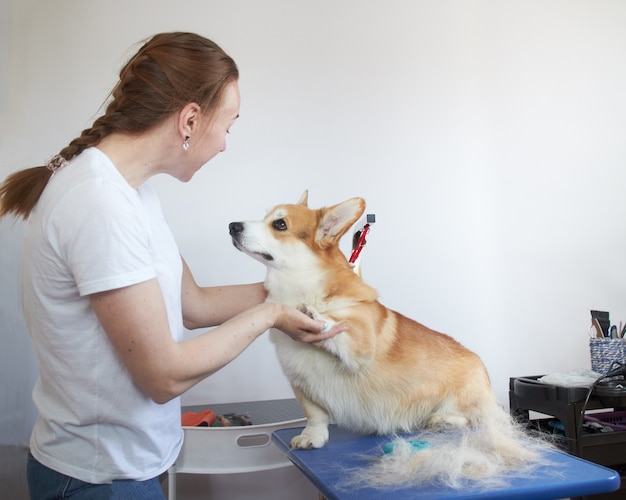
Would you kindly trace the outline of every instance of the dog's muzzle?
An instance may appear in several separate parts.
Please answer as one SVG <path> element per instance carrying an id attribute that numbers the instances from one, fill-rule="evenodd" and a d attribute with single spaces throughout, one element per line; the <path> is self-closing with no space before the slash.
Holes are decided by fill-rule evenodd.
<path id="1" fill-rule="evenodd" d="M 251 255 L 257 255 L 266 261 L 272 261 L 273 257 L 269 254 L 263 252 L 247 251 L 243 241 L 244 227 L 244 223 L 238 222 L 233 222 L 229 224 L 229 233 L 231 236 L 234 245 L 238 250 L 242 251 Z"/>

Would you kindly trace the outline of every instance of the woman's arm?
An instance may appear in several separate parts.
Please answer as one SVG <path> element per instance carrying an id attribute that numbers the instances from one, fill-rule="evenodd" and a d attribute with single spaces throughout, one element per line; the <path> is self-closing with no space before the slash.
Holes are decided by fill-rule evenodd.
<path id="1" fill-rule="evenodd" d="M 340 323 L 323 334 L 324 322 L 312 319 L 295 309 L 280 304 L 264 303 L 258 304 L 233 316 L 215 329 L 188 340 L 175 342 L 170 333 L 166 310 L 157 278 L 124 288 L 103 292 L 90 296 L 91 305 L 122 361 L 129 371 L 135 383 L 157 403 L 164 403 L 181 394 L 203 379 L 232 361 L 258 337 L 270 328 L 276 327 L 296 340 L 309 343 L 314 343 L 331 337 L 345 329 Z M 223 304 L 231 314 L 241 309 L 241 304 Z M 217 313 L 215 319 L 222 319 Z"/>
<path id="2" fill-rule="evenodd" d="M 222 324 L 237 314 L 263 302 L 267 295 L 262 283 L 258 283 L 246 285 L 233 285 L 214 287 L 198 287 L 186 263 L 183 258 L 182 297 L 182 303 L 183 319 L 185 327 L 191 330 L 198 328 L 204 328 Z"/>

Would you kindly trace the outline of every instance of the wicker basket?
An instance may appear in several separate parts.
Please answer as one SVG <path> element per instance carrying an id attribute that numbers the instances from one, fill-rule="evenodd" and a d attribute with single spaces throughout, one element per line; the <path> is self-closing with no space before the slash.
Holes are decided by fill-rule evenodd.
<path id="1" fill-rule="evenodd" d="M 589 344 L 590 348 L 591 364 L 592 370 L 598 373 L 605 374 L 610 370 L 612 364 L 616 362 L 624 364 L 626 356 L 625 354 L 626 348 L 626 344 L 623 339 L 599 338 L 591 338 Z"/>

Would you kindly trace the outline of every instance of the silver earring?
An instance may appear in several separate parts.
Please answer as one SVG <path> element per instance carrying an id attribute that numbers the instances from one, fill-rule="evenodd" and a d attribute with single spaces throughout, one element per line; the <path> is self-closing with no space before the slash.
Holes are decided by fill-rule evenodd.
<path id="1" fill-rule="evenodd" d="M 190 146 L 188 141 L 189 141 L 190 136 L 185 136 L 185 138 L 184 142 L 182 146 L 183 150 L 188 151 Z"/>

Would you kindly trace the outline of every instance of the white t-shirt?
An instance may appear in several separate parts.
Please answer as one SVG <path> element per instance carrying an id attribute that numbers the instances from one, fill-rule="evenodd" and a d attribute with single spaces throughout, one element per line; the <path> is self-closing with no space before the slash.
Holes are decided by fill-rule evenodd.
<path id="1" fill-rule="evenodd" d="M 183 434 L 180 421 L 180 402 L 178 398 L 162 405 L 156 404 L 134 384 L 129 373 L 120 360 L 89 303 L 89 294 L 118 288 L 157 278 L 165 298 L 170 330 L 174 339 L 179 342 L 183 333 L 181 302 L 182 261 L 174 239 L 163 217 L 157 195 L 148 182 L 135 190 L 125 180 L 107 157 L 96 148 L 90 148 L 71 161 L 51 178 L 29 220 L 23 256 L 23 309 L 38 359 L 39 377 L 32 395 L 40 414 L 30 439 L 31 452 L 38 461 L 56 471 L 92 483 L 105 483 L 117 479 L 147 480 L 167 470 L 175 460 L 182 444 Z"/>

